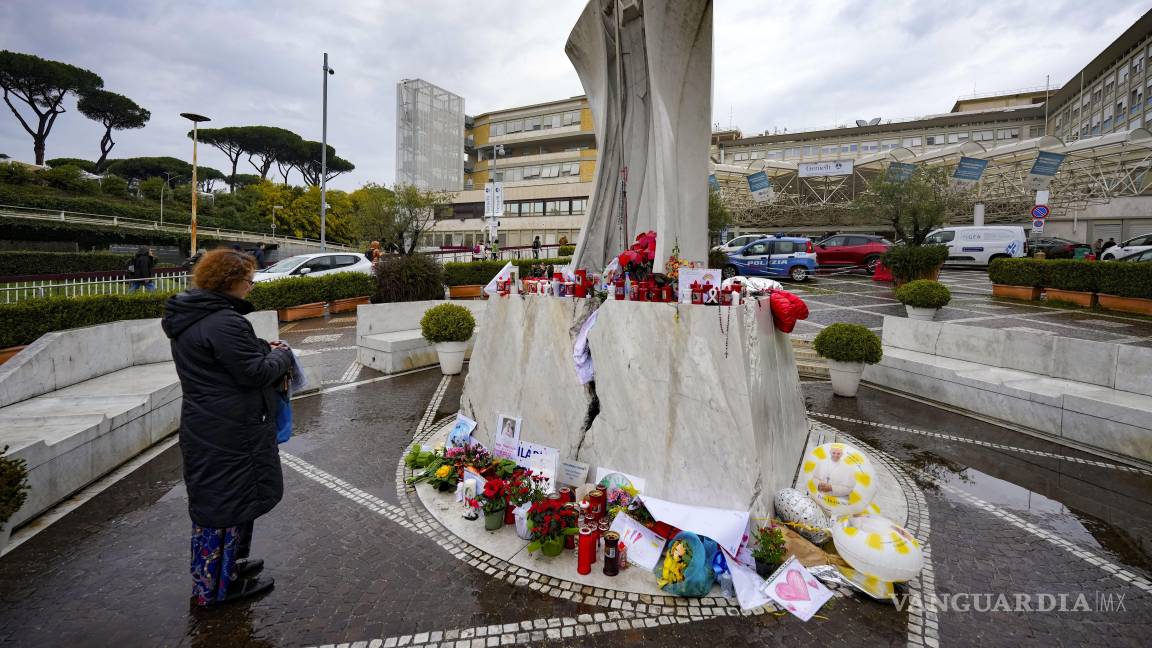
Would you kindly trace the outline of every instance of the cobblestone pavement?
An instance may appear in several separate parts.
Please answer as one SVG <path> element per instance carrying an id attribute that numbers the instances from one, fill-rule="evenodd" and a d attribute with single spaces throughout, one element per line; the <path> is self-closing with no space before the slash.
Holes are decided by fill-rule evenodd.
<path id="1" fill-rule="evenodd" d="M 1141 645 L 1146 639 L 1152 604 L 1152 586 L 1147 581 L 1152 525 L 1152 475 L 866 387 L 857 399 L 833 398 L 825 383 L 805 383 L 804 392 L 813 421 L 838 428 L 897 461 L 919 486 L 930 518 L 933 579 L 920 592 L 931 606 L 930 594 L 1060 594 L 1089 596 L 1091 611 L 1046 612 L 904 611 L 855 597 L 835 598 L 809 623 L 774 614 L 715 618 L 717 607 L 688 608 L 673 615 L 654 607 L 626 609 L 619 599 L 553 596 L 539 582 L 497 577 L 479 562 L 433 540 L 396 487 L 397 466 L 416 429 L 455 413 L 463 378 L 443 379 L 435 369 L 387 378 L 363 368 L 353 381 L 348 373 L 354 350 L 354 331 L 339 321 L 303 322 L 282 334 L 298 350 L 317 350 L 328 386 L 322 394 L 294 401 L 297 434 L 283 449 L 286 495 L 282 504 L 255 524 L 254 555 L 264 557 L 278 588 L 260 599 L 214 610 L 192 609 L 187 564 L 189 525 L 178 450 L 171 448 L 0 559 L 0 644 L 19 646 L 306 646 L 348 643 L 356 646 L 439 645 L 697 646 L 822 645 Z M 1100 612 L 1106 600 L 1115 606 L 1121 594 L 1124 611 Z"/>
<path id="2" fill-rule="evenodd" d="M 1120 313 L 1109 313 L 1093 310 L 1072 310 L 1048 306 L 1041 302 L 1023 302 L 993 298 L 991 284 L 984 269 L 944 269 L 940 280 L 952 290 L 952 302 L 938 313 L 937 320 L 975 326 L 1021 330 L 1039 335 L 1051 335 L 1152 347 L 1152 319 Z M 867 275 L 845 274 L 820 276 L 805 284 L 790 284 L 787 288 L 796 290 L 810 306 L 809 319 L 798 323 L 794 335 L 813 338 L 823 327 L 836 322 L 858 323 L 880 332 L 884 316 L 905 316 L 904 306 L 895 300 L 891 285 L 874 282 Z"/>

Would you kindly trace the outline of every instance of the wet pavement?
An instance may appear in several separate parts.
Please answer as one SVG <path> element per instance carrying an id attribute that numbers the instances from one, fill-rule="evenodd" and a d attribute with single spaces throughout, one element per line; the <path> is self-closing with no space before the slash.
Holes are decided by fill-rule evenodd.
<path id="1" fill-rule="evenodd" d="M 1152 318 L 1102 310 L 1055 308 L 1040 302 L 1023 302 L 992 297 L 992 287 L 985 269 L 948 269 L 941 273 L 940 281 L 952 291 L 952 302 L 937 313 L 937 321 L 992 328 L 1020 330 L 1038 335 L 1049 335 L 1152 347 Z M 881 331 L 884 316 L 905 316 L 905 307 L 895 299 L 891 284 L 875 282 L 861 274 L 844 273 L 830 276 L 819 276 L 804 284 L 789 284 L 786 288 L 796 290 L 809 305 L 810 317 L 797 324 L 794 334 L 806 338 L 814 337 L 823 328 L 832 323 L 845 322 L 861 324 L 877 332 Z"/>
<path id="2" fill-rule="evenodd" d="M 189 605 L 188 522 L 178 449 L 169 449 L 0 559 L 0 644 L 19 646 L 304 646 L 349 643 L 358 647 L 409 645 L 731 646 L 788 645 L 1145 645 L 1152 620 L 1152 559 L 1152 474 L 868 387 L 855 400 L 833 397 L 826 382 L 804 383 L 804 394 L 813 422 L 834 426 L 887 456 L 922 490 L 930 525 L 933 579 L 920 591 L 968 602 L 968 612 L 942 606 L 934 617 L 854 597 L 834 599 L 808 624 L 787 615 L 711 618 L 704 611 L 680 616 L 621 611 L 618 600 L 594 605 L 546 593 L 545 589 L 496 576 L 468 555 L 457 556 L 416 523 L 396 485 L 397 467 L 416 429 L 455 413 L 464 377 L 443 378 L 436 369 L 390 378 L 353 365 L 354 325 L 338 318 L 330 322 L 301 322 L 281 335 L 298 349 L 313 350 L 328 384 L 321 394 L 294 401 L 297 435 L 283 447 L 286 499 L 256 524 L 253 555 L 267 559 L 266 573 L 277 578 L 277 588 L 262 598 L 219 609 L 199 610 Z M 1065 596 L 1065 612 L 972 611 L 999 594 L 1027 596 L 1035 607 L 1041 595 Z M 1081 594 L 1091 609 L 1071 611 Z"/>

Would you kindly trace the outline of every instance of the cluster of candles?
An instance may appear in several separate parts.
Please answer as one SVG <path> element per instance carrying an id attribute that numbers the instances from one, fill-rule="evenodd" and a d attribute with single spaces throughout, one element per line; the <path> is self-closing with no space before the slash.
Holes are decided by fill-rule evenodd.
<path id="1" fill-rule="evenodd" d="M 580 269 L 575 271 L 575 277 L 573 281 L 566 280 L 562 273 L 556 272 L 551 279 L 539 278 L 527 278 L 522 280 L 522 293 L 527 294 L 534 294 L 561 297 L 569 297 L 582 298 L 591 295 L 598 278 L 594 275 L 588 275 L 586 270 Z M 502 295 L 510 295 L 512 281 L 497 281 L 497 294 Z"/>
<path id="2" fill-rule="evenodd" d="M 564 501 L 579 511 L 578 520 L 579 536 L 566 536 L 565 546 L 569 549 L 576 549 L 578 561 L 577 570 L 579 574 L 584 575 L 591 573 L 592 565 L 603 555 L 603 574 L 610 576 L 616 576 L 621 569 L 628 568 L 626 546 L 620 543 L 618 534 L 609 530 L 610 524 L 607 514 L 607 503 L 606 492 L 600 488 L 593 489 L 581 502 L 576 503 L 574 490 L 567 488 L 562 488 L 550 497 Z"/>
<path id="3" fill-rule="evenodd" d="M 671 282 L 658 287 L 652 279 L 632 281 L 626 277 L 617 277 L 613 285 L 615 301 L 659 302 L 670 303 L 680 301 L 676 291 L 676 284 Z M 742 283 L 734 280 L 730 286 L 718 287 L 708 282 L 703 283 L 693 282 L 690 287 L 689 303 L 696 305 L 712 305 L 729 306 L 743 303 Z"/>

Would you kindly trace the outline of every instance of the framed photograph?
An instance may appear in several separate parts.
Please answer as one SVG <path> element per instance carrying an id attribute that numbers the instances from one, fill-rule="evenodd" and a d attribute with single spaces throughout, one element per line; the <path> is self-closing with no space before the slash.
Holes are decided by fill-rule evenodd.
<path id="1" fill-rule="evenodd" d="M 473 431 L 477 428 L 477 423 L 462 413 L 458 413 L 455 423 L 448 436 L 448 447 L 461 447 L 470 441 Z"/>
<path id="2" fill-rule="evenodd" d="M 519 448 L 520 430 L 522 421 L 520 417 L 513 417 L 502 413 L 498 417 L 497 426 L 493 438 L 493 456 L 506 459 L 516 460 Z"/>

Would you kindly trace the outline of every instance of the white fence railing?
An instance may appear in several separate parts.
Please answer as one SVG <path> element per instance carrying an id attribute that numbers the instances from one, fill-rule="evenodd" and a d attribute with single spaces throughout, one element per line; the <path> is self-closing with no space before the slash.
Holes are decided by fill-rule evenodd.
<path id="1" fill-rule="evenodd" d="M 188 288 L 188 273 L 154 276 L 150 279 L 127 279 L 81 278 L 65 280 L 31 280 L 0 284 L 0 303 L 8 304 L 39 297 L 56 296 L 76 297 L 94 295 L 125 294 L 142 291 L 179 291 Z"/>

